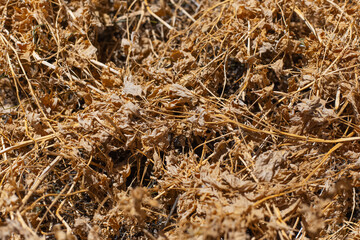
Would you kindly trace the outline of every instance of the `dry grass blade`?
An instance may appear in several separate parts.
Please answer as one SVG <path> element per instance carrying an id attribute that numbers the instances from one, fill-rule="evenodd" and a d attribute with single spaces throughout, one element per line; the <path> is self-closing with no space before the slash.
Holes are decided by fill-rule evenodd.
<path id="1" fill-rule="evenodd" d="M 306 24 L 318 40 L 321 44 L 322 42 L 322 41 L 319 35 L 318 35 L 316 30 L 312 25 L 306 18 L 302 12 L 301 11 L 301 10 L 296 7 L 295 7 L 294 11 Z"/>

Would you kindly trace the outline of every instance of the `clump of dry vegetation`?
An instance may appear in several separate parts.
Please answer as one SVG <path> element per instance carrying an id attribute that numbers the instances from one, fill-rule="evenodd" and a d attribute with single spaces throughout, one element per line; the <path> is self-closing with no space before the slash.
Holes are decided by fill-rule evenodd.
<path id="1" fill-rule="evenodd" d="M 225 1 L 213 0 L 141 0 L 128 1 L 112 0 L 65 1 L 1 0 L 0 5 L 0 116 L 0 239 L 167 239 L 356 239 L 360 237 L 360 211 L 359 207 L 360 167 L 360 99 L 359 76 L 360 52 L 360 5 L 359 1 L 311 0 L 229 0 Z"/>

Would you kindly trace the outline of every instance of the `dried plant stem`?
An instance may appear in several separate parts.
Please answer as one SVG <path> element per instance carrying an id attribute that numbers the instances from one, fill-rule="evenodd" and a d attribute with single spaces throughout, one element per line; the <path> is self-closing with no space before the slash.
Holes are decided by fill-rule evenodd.
<path id="1" fill-rule="evenodd" d="M 28 200 L 44 179 L 49 173 L 53 168 L 62 158 L 63 157 L 59 156 L 55 158 L 42 172 L 35 180 L 29 191 L 26 195 L 22 200 L 22 205 L 20 208 L 21 211 L 25 206 Z"/>
<path id="2" fill-rule="evenodd" d="M 170 30 L 171 30 L 175 29 L 167 23 L 153 12 L 150 8 L 148 3 L 147 0 L 144 0 L 145 6 L 148 12 L 155 18 L 159 21 Z"/>
<path id="3" fill-rule="evenodd" d="M 51 134 L 49 135 L 37 138 L 33 140 L 29 140 L 18 143 L 12 146 L 6 148 L 2 150 L 0 150 L 0 155 L 14 150 L 19 149 L 26 146 L 39 142 L 51 140 L 57 137 L 56 134 Z"/>

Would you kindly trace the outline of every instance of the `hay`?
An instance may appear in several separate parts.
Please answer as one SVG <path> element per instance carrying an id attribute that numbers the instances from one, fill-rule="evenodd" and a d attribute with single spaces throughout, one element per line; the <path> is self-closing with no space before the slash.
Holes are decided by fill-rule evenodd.
<path id="1" fill-rule="evenodd" d="M 360 4 L 356 1 L 256 1 L 211 1 L 180 0 L 108 1 L 13 1 L 1 1 L 0 62 L 0 138 L 0 238 L 15 239 L 278 239 L 355 239 L 360 237 L 359 186 L 360 154 L 359 115 L 360 107 L 359 72 L 360 56 L 359 33 Z"/>

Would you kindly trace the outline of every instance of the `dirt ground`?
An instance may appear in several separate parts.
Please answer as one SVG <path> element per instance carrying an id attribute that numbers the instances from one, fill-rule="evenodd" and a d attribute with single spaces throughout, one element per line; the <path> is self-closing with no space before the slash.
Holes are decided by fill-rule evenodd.
<path id="1" fill-rule="evenodd" d="M 360 239 L 360 87 L 360 1 L 314 0 L 127 0 L 53 0 L 0 0 L 0 239 L 160 239 Z"/>

